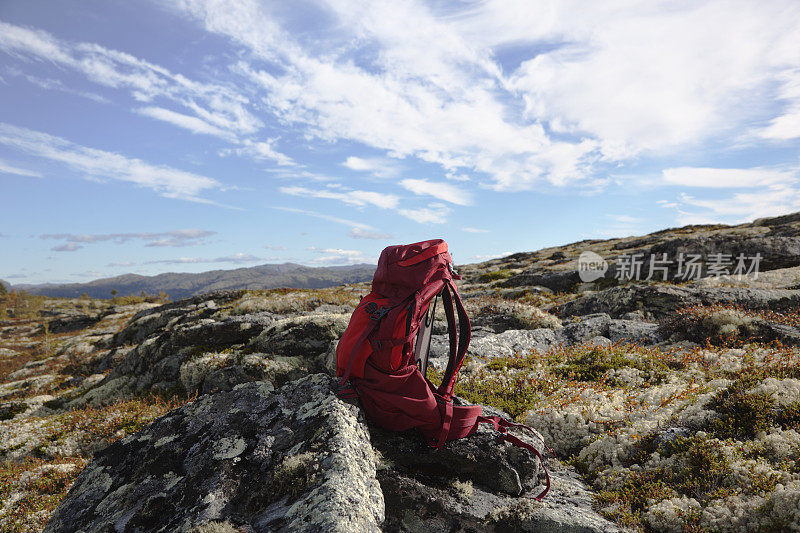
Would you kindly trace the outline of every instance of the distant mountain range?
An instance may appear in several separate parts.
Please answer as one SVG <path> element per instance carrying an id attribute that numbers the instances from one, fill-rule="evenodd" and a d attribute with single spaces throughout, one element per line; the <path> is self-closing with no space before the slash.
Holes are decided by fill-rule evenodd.
<path id="1" fill-rule="evenodd" d="M 324 288 L 342 284 L 372 280 L 376 265 L 363 264 L 329 267 L 309 267 L 292 263 L 270 264 L 230 270 L 216 270 L 200 273 L 166 273 L 153 276 L 130 274 L 96 280 L 85 283 L 25 285 L 10 285 L 10 289 L 23 289 L 33 294 L 57 297 L 77 297 L 84 293 L 93 298 L 111 298 L 111 290 L 116 290 L 119 296 L 138 295 L 142 293 L 153 294 L 163 291 L 173 299 L 182 298 L 217 290 L 234 289 L 267 289 L 284 287 L 299 288 Z"/>

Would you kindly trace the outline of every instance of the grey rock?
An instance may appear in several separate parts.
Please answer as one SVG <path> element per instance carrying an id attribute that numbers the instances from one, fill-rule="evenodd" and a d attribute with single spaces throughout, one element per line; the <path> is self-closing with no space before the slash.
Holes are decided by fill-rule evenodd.
<path id="1" fill-rule="evenodd" d="M 492 525 L 499 531 L 519 531 L 531 533 L 597 533 L 601 532 L 618 533 L 622 531 L 618 526 L 599 515 L 592 507 L 593 494 L 585 485 L 575 470 L 556 461 L 550 461 L 551 478 L 552 482 L 551 490 L 543 501 L 537 502 L 529 499 L 507 502 L 505 506 L 495 510 L 492 514 Z"/>
<path id="2" fill-rule="evenodd" d="M 687 427 L 670 427 L 656 433 L 653 442 L 653 446 L 657 448 L 664 444 L 672 442 L 680 438 L 684 438 L 688 437 L 692 434 L 692 430 Z"/>
<path id="3" fill-rule="evenodd" d="M 188 532 L 201 525 L 227 521 L 231 526 L 255 532 L 280 531 L 377 531 L 384 518 L 383 496 L 375 476 L 375 461 L 367 430 L 358 408 L 336 398 L 330 376 L 314 375 L 289 383 L 276 393 L 260 382 L 240 385 L 232 391 L 205 396 L 160 418 L 141 431 L 98 451 L 76 480 L 45 528 L 46 532 L 156 531 Z"/>
<path id="4" fill-rule="evenodd" d="M 619 319 L 610 321 L 608 329 L 608 336 L 611 341 L 615 343 L 620 342 L 634 343 L 646 345 L 658 343 L 662 340 L 659 334 L 659 328 L 658 324 L 645 322 L 637 320 L 631 320 Z"/>
<path id="5" fill-rule="evenodd" d="M 488 335 L 471 340 L 468 353 L 478 357 L 488 359 L 500 356 L 508 356 L 518 353 L 526 353 L 533 350 L 543 352 L 560 341 L 560 334 L 551 329 L 543 328 L 531 330 L 509 330 L 499 334 Z"/>
<path id="6" fill-rule="evenodd" d="M 640 309 L 636 311 L 629 312 L 627 313 L 623 313 L 620 318 L 624 320 L 642 321 L 646 320 L 644 314 Z"/>
<path id="7" fill-rule="evenodd" d="M 475 436 L 448 443 L 438 452 L 425 449 L 420 437 L 413 434 L 388 434 L 372 428 L 372 442 L 380 457 L 377 475 L 383 491 L 386 504 L 386 520 L 383 531 L 426 533 L 432 531 L 469 531 L 492 532 L 515 531 L 574 533 L 618 532 L 616 525 L 599 516 L 592 508 L 592 495 L 573 469 L 550 459 L 551 490 L 541 503 L 530 499 L 541 491 L 538 462 L 530 452 L 498 441 L 481 429 Z M 523 490 L 517 493 L 517 485 L 509 482 L 516 479 L 514 473 L 522 482 Z"/>
<path id="8" fill-rule="evenodd" d="M 773 227 L 796 222 L 800 222 L 800 212 L 774 217 L 769 217 L 756 219 L 752 224 L 755 226 L 760 226 Z"/>
<path id="9" fill-rule="evenodd" d="M 116 346 L 127 344 L 139 343 L 153 335 L 162 334 L 164 329 L 170 329 L 182 323 L 194 321 L 212 316 L 217 310 L 218 304 L 230 302 L 240 297 L 243 291 L 231 291 L 224 293 L 211 293 L 179 300 L 158 306 L 154 306 L 143 309 L 134 315 L 126 327 L 115 335 L 112 344 Z"/>
<path id="10" fill-rule="evenodd" d="M 641 311 L 648 319 L 661 319 L 671 315 L 677 309 L 681 307 L 700 304 L 707 305 L 718 303 L 735 304 L 750 308 L 763 308 L 777 311 L 795 309 L 800 305 L 800 290 L 775 289 L 777 290 L 723 287 L 717 288 L 706 288 L 664 285 L 645 285 L 634 284 L 625 286 L 612 288 L 586 295 L 556 307 L 558 315 L 564 317 L 586 315 L 596 313 L 605 313 L 616 319 L 629 312 Z"/>
<path id="11" fill-rule="evenodd" d="M 154 391 L 182 390 L 181 367 L 188 361 L 201 354 L 243 345 L 256 336 L 266 327 L 259 320 L 251 321 L 247 315 L 219 320 L 205 319 L 169 329 L 158 335 L 152 335 L 132 349 L 122 347 L 115 349 L 124 354 L 119 357 L 113 351 L 100 362 L 96 371 L 102 371 L 105 366 L 113 365 L 112 369 L 98 385 L 66 403 L 67 408 L 88 404 L 101 405 L 126 396 Z M 251 381 L 265 377 L 262 373 L 252 373 L 243 368 L 243 373 L 249 375 L 242 381 Z M 235 385 L 234 373 L 228 372 L 228 384 Z"/>
<path id="12" fill-rule="evenodd" d="M 677 259 L 680 254 L 701 256 L 703 265 L 707 265 L 709 256 L 713 254 L 729 254 L 735 263 L 737 255 L 742 254 L 748 258 L 753 257 L 757 254 L 761 255 L 760 267 L 762 271 L 789 267 L 800 266 L 800 237 L 783 235 L 743 235 L 720 234 L 716 235 L 685 236 L 670 239 L 652 246 L 646 255 L 655 255 L 659 257 L 666 253 L 668 258 L 675 261 L 675 266 L 671 269 L 670 276 L 677 276 Z M 704 270 L 703 275 L 708 275 Z"/>
<path id="13" fill-rule="evenodd" d="M 75 331 L 89 327 L 99 322 L 102 318 L 104 314 L 98 313 L 96 314 L 69 314 L 60 316 L 51 320 L 47 321 L 47 326 L 50 333 L 62 333 Z"/>
<path id="14" fill-rule="evenodd" d="M 779 324 L 768 322 L 766 326 L 768 330 L 767 340 L 777 340 L 786 345 L 793 346 L 800 346 L 800 328 L 784 324 Z"/>
<path id="15" fill-rule="evenodd" d="M 469 437 L 448 442 L 440 451 L 428 446 L 420 433 L 413 431 L 403 433 L 384 430 L 372 424 L 370 428 L 373 447 L 380 452 L 384 462 L 391 464 L 393 469 L 406 475 L 416 476 L 421 472 L 429 479 L 434 479 L 439 483 L 453 479 L 467 480 L 491 492 L 497 492 L 517 496 L 537 486 L 540 467 L 538 459 L 528 450 L 498 441 L 494 432 L 481 426 L 477 433 Z M 541 452 L 543 448 L 540 441 L 531 441 Z"/>
<path id="16" fill-rule="evenodd" d="M 321 314 L 289 318 L 278 321 L 266 329 L 250 343 L 252 347 L 264 352 L 301 357 L 315 357 L 325 353 L 331 341 L 338 340 L 344 332 L 349 322 L 350 316 L 346 314 Z"/>
<path id="17" fill-rule="evenodd" d="M 565 322 L 561 333 L 564 339 L 570 343 L 580 343 L 588 340 L 594 337 L 608 335 L 609 327 L 612 318 L 606 313 L 597 313 L 583 316 Z"/>
<path id="18" fill-rule="evenodd" d="M 605 336 L 598 335 L 587 340 L 585 344 L 593 346 L 610 346 L 613 342 Z"/>
<path id="19" fill-rule="evenodd" d="M 532 271 L 525 271 L 510 277 L 500 284 L 503 286 L 509 288 L 524 286 L 541 286 L 557 292 L 569 292 L 574 290 L 581 282 L 577 270 L 554 271 L 534 270 Z"/>

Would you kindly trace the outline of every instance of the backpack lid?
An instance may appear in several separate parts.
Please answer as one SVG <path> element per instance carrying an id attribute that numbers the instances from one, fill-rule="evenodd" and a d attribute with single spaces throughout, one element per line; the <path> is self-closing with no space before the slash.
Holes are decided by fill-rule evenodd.
<path id="1" fill-rule="evenodd" d="M 461 279 L 452 269 L 452 261 L 446 242 L 441 239 L 432 239 L 411 244 L 390 246 L 384 249 L 380 256 L 372 284 L 372 290 L 391 298 L 404 298 L 425 285 L 438 280 Z"/>

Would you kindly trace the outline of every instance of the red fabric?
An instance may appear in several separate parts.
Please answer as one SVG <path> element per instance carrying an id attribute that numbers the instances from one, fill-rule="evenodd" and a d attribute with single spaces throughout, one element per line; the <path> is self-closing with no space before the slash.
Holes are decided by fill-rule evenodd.
<path id="1" fill-rule="evenodd" d="M 389 303 L 387 299 L 375 293 L 369 293 L 361 302 L 354 312 L 346 329 L 337 346 L 337 376 L 343 376 L 350 361 L 350 356 L 353 355 L 353 361 L 350 375 L 360 378 L 363 374 L 363 367 L 372 350 L 369 343 L 359 342 L 363 333 L 370 324 L 370 314 L 365 310 L 370 303 L 374 303 L 379 308 Z"/>
<path id="2" fill-rule="evenodd" d="M 449 251 L 446 243 L 442 242 L 442 243 L 429 247 L 417 255 L 397 262 L 398 266 L 406 267 L 416 264 L 432 257 L 438 254 Z"/>

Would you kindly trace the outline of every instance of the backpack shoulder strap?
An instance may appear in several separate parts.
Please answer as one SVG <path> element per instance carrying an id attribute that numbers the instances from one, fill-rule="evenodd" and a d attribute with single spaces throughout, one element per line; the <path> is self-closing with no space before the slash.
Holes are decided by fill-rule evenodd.
<path id="1" fill-rule="evenodd" d="M 450 344 L 450 354 L 446 371 L 437 392 L 446 400 L 450 400 L 457 375 L 463 362 L 471 337 L 471 329 L 470 322 L 457 290 L 449 280 L 442 291 L 444 308 L 447 319 Z M 456 331 L 454 304 L 458 317 L 458 328 Z"/>

